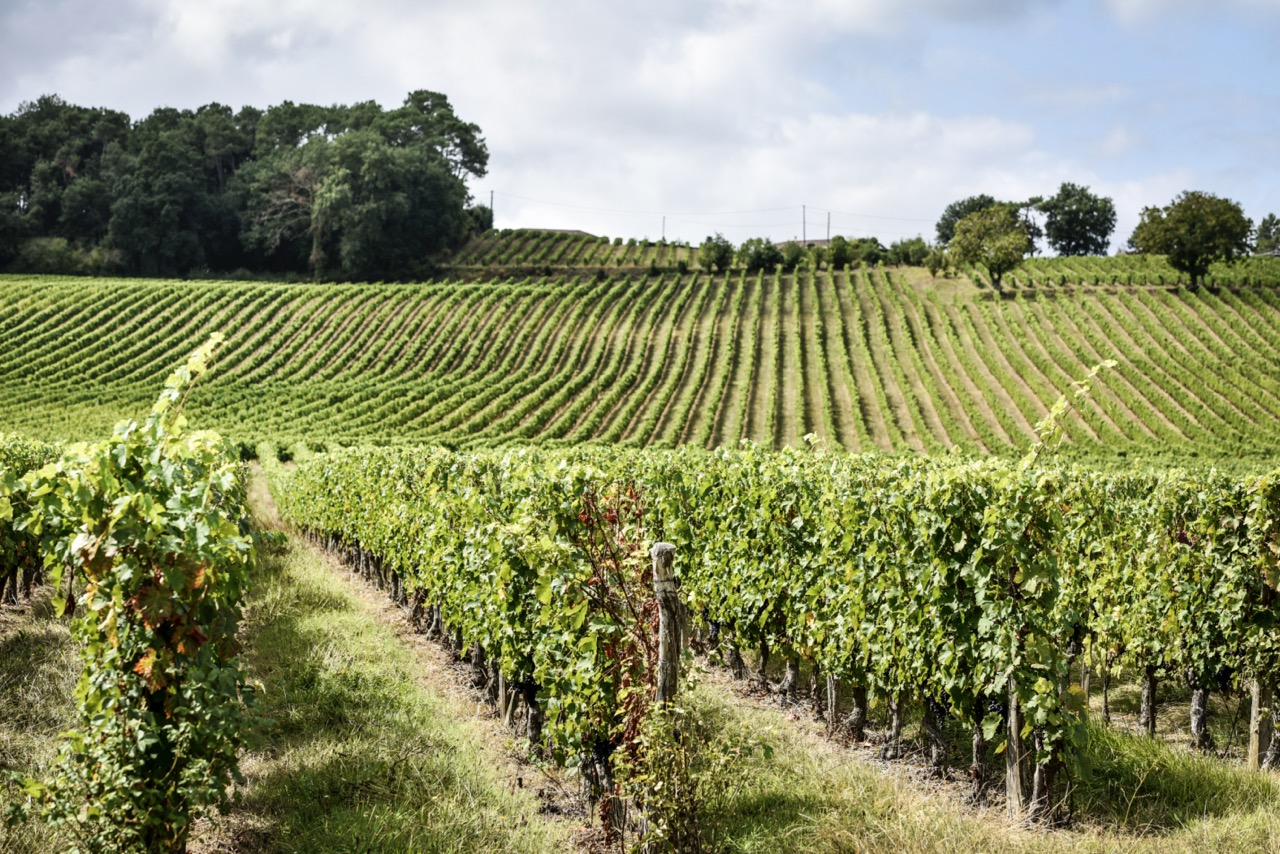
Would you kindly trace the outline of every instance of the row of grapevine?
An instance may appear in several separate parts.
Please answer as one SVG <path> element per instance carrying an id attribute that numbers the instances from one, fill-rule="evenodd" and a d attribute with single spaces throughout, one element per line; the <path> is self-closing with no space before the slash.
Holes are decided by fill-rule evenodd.
<path id="1" fill-rule="evenodd" d="M 1126 667 L 1143 674 L 1153 698 L 1159 678 L 1188 679 L 1200 700 L 1225 672 L 1238 684 L 1272 685 L 1280 674 L 1280 648 L 1272 630 L 1280 616 L 1280 472 L 1249 479 L 1178 472 L 1117 475 L 1073 467 L 1044 468 L 1001 462 L 769 452 L 751 446 L 735 451 L 517 450 L 463 455 L 436 449 L 368 450 L 321 457 L 271 476 L 282 513 L 299 527 L 376 559 L 406 601 L 439 608 L 444 623 L 489 663 L 493 681 L 518 688 L 547 729 L 531 734 L 564 760 L 607 758 L 630 714 L 623 685 L 646 678 L 638 651 L 620 652 L 622 639 L 649 636 L 653 615 L 645 595 L 645 548 L 658 538 L 675 543 L 683 596 L 732 650 L 756 649 L 761 665 L 779 653 L 795 673 L 801 659 L 845 687 L 864 716 L 868 691 L 900 713 L 905 702 L 923 703 L 928 733 L 945 716 L 974 732 L 973 772 L 983 781 L 990 746 L 1004 744 L 1008 777 L 1024 781 L 1027 808 L 1046 815 L 1064 806 L 1084 709 L 1077 661 L 1087 646 L 1108 669 Z M 636 595 L 629 610 L 601 604 L 604 589 Z M 934 761 L 945 762 L 945 746 L 934 741 Z"/>
<path id="2" fill-rule="evenodd" d="M 1112 257 L 1092 256 L 1070 256 L 1028 259 L 1006 276 L 1005 288 L 1051 288 L 1067 286 L 1101 287 L 1158 286 L 1187 287 L 1190 282 L 1189 276 L 1174 269 L 1163 256 L 1137 255 L 1120 255 Z M 1280 284 L 1280 264 L 1274 256 L 1249 256 L 1228 264 L 1216 263 L 1211 266 L 1205 280 L 1209 287 L 1273 287 Z"/>
<path id="3" fill-rule="evenodd" d="M 251 447 L 266 439 L 284 442 L 438 441 L 462 448 L 513 440 L 733 444 L 743 437 L 775 447 L 800 445 L 806 433 L 850 450 L 1015 452 L 1062 389 L 1094 363 L 1114 357 L 1121 363 L 1068 434 L 1079 454 L 1155 457 L 1231 454 L 1243 467 L 1274 458 L 1280 415 L 1280 296 L 1266 289 L 1025 293 L 1006 299 L 982 299 L 976 289 L 939 290 L 913 270 L 863 270 L 851 273 L 674 275 L 395 285 L 309 285 L 0 278 L 0 425 L 46 440 L 76 439 L 102 431 L 145 402 L 169 363 L 215 328 L 228 333 L 222 365 L 193 414 Z M 123 334 L 105 340 L 95 332 L 108 323 Z"/>
<path id="4" fill-rule="evenodd" d="M 656 616 L 647 587 L 643 503 L 630 483 L 612 480 L 588 460 L 569 460 L 516 451 L 506 455 L 460 455 L 437 449 L 415 448 L 317 457 L 293 470 L 271 469 L 271 486 L 283 516 L 387 581 L 393 596 L 413 609 L 414 615 L 470 649 L 472 662 L 487 674 L 488 689 L 510 722 L 519 703 L 530 743 L 564 762 L 582 765 L 584 776 L 601 781 L 611 778 L 610 755 L 622 744 L 626 721 L 634 725 L 643 717 L 656 666 L 653 638 Z M 596 797 L 610 786 L 597 782 Z"/>
<path id="5" fill-rule="evenodd" d="M 581 232 L 531 229 L 505 229 L 489 231 L 472 238 L 448 260 L 454 269 L 509 267 L 539 268 L 612 267 L 675 269 L 683 264 L 686 269 L 697 267 L 697 250 L 687 244 L 676 242 L 599 237 Z"/>
<path id="6" fill-rule="evenodd" d="M 600 237 L 573 231 L 526 229 L 491 230 L 472 238 L 451 257 L 448 263 L 457 270 L 510 266 L 567 269 L 578 267 L 611 267 L 672 269 L 699 269 L 698 247 L 677 241 L 659 241 Z M 1031 257 L 1005 275 L 1001 286 L 1003 291 L 1027 291 L 1071 288 L 1188 287 L 1189 277 L 1173 268 L 1163 256 L 1120 255 L 1111 257 L 1097 256 Z M 1280 260 L 1272 256 L 1250 256 L 1228 264 L 1213 264 L 1205 280 L 1208 287 L 1273 287 L 1280 284 Z M 991 288 L 994 282 L 981 265 L 960 270 L 982 288 Z"/>
<path id="7" fill-rule="evenodd" d="M 13 521 L 13 509 L 8 499 L 0 497 L 0 605 L 15 605 L 30 596 L 33 588 L 41 582 L 43 566 L 35 536 L 28 531 L 15 529 Z M 54 460 L 60 451 L 57 447 L 15 435 L 0 434 L 0 495 L 6 494 L 15 488 L 20 478 Z"/>

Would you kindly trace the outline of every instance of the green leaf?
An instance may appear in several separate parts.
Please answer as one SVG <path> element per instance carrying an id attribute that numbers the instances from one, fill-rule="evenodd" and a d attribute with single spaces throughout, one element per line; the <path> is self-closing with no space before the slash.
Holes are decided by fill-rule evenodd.
<path id="1" fill-rule="evenodd" d="M 985 716 L 982 722 L 982 730 L 984 739 L 988 741 L 993 740 L 1003 724 L 1003 719 L 1001 715 L 997 713 L 992 713 Z"/>
<path id="2" fill-rule="evenodd" d="M 585 621 L 588 611 L 588 600 L 584 598 L 578 604 L 567 611 L 565 615 L 574 630 L 580 629 Z"/>
<path id="3" fill-rule="evenodd" d="M 552 587 L 553 577 L 549 574 L 544 574 L 539 577 L 537 584 L 536 595 L 539 602 L 545 606 L 549 606 L 552 600 L 553 594 Z"/>

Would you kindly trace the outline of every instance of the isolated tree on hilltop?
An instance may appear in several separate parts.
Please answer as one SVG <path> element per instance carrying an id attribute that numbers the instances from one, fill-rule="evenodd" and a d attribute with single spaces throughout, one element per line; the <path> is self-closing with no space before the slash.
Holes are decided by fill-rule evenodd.
<path id="1" fill-rule="evenodd" d="M 1116 211 L 1112 199 L 1095 195 L 1088 188 L 1064 181 L 1060 186 L 1057 194 L 1040 202 L 1035 209 L 1047 214 L 1044 229 L 1050 246 L 1060 255 L 1076 256 L 1106 254 L 1116 221 Z"/>
<path id="2" fill-rule="evenodd" d="M 945 247 L 952 241 L 957 223 L 971 214 L 999 207 L 1008 208 L 1022 226 L 1028 240 L 1027 254 L 1032 254 L 1036 251 L 1039 240 L 1044 237 L 1044 232 L 1040 225 L 1032 216 L 1043 199 L 1037 196 L 1025 201 L 999 201 L 986 194 L 980 194 L 954 202 L 947 207 L 936 225 L 936 231 L 939 246 Z"/>
<path id="3" fill-rule="evenodd" d="M 961 263 L 982 264 L 990 274 L 995 287 L 1000 288 L 1002 276 L 1019 265 L 1033 246 L 1023 222 L 1017 215 L 1015 208 L 1010 205 L 998 205 L 968 215 L 957 223 L 947 250 Z"/>
<path id="4" fill-rule="evenodd" d="M 1198 286 L 1213 262 L 1230 263 L 1240 256 L 1248 253 L 1253 230 L 1252 225 L 1237 202 L 1208 193 L 1187 190 L 1164 208 L 1144 207 L 1139 223 L 1129 240 L 1130 247 L 1143 254 L 1164 254 L 1174 268 L 1189 275 L 1193 287 Z"/>

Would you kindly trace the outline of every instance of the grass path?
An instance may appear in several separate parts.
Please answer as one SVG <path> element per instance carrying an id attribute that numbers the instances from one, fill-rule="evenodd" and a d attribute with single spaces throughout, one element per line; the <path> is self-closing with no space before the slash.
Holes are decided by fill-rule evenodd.
<path id="1" fill-rule="evenodd" d="M 0 605 L 0 779 L 14 772 L 43 776 L 56 757 L 60 734 L 74 725 L 73 693 L 80 667 L 66 623 L 54 617 L 47 588 L 20 611 Z M 13 794 L 0 781 L 0 852 L 7 854 L 40 854 L 60 849 L 44 827 L 33 822 L 15 829 L 7 828 L 2 816 Z"/>
<path id="2" fill-rule="evenodd" d="M 205 824 L 196 850 L 205 852 L 260 851 L 303 852 L 347 851 L 530 852 L 568 850 L 572 820 L 541 816 L 536 790 L 550 785 L 536 769 L 514 762 L 511 739 L 488 715 L 478 714 L 474 700 L 456 683 L 444 652 L 407 634 L 401 615 L 376 592 L 349 578 L 320 551 L 292 537 L 283 549 L 264 559 L 251 588 L 243 630 L 247 657 L 266 718 L 265 745 L 241 761 L 247 779 L 240 807 Z M 269 528 L 278 524 L 261 478 L 257 479 L 252 500 L 258 523 Z"/>

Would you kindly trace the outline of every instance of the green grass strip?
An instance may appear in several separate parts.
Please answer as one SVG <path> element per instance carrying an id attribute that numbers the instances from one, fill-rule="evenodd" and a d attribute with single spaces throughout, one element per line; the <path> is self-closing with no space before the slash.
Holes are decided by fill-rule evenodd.
<path id="1" fill-rule="evenodd" d="M 511 790 L 498 769 L 504 760 L 503 744 L 495 744 L 493 723 L 476 716 L 474 703 L 433 693 L 421 680 L 422 666 L 373 601 L 360 598 L 323 555 L 294 537 L 279 552 L 266 557 L 256 574 L 246 610 L 245 651 L 259 689 L 261 711 L 268 719 L 265 747 L 242 762 L 247 778 L 242 807 L 217 820 L 206 839 L 214 848 L 290 852 L 352 851 L 535 852 L 568 849 L 567 828 L 538 817 L 538 804 L 527 789 Z"/>

